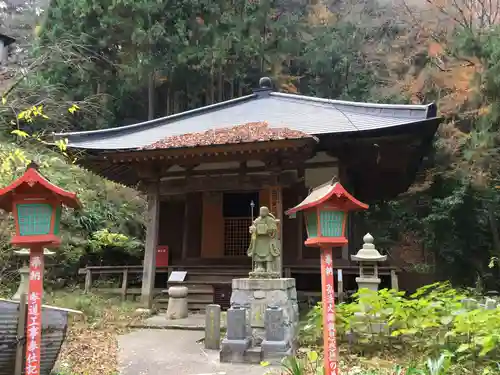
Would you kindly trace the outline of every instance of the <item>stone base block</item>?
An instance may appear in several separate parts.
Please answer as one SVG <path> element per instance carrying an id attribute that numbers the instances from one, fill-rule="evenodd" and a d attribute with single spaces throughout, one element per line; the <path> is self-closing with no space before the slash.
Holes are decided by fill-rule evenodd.
<path id="1" fill-rule="evenodd" d="M 286 353 L 290 348 L 290 347 L 287 342 L 283 341 L 270 341 L 264 340 L 262 343 L 262 351 L 265 353 Z"/>
<path id="2" fill-rule="evenodd" d="M 242 353 L 247 350 L 250 346 L 251 342 L 249 338 L 241 340 L 235 340 L 223 339 L 222 344 L 222 350 L 229 350 L 233 352 L 238 352 Z"/>
<path id="3" fill-rule="evenodd" d="M 253 271 L 249 273 L 249 277 L 252 279 L 276 279 L 280 277 L 280 274 L 277 272 L 257 271 Z"/>
<path id="4" fill-rule="evenodd" d="M 277 365 L 281 364 L 282 360 L 287 357 L 293 355 L 293 351 L 291 347 L 284 341 L 278 342 L 280 341 L 266 341 L 266 340 L 262 342 L 262 360 L 266 361 L 273 365 Z"/>
<path id="5" fill-rule="evenodd" d="M 238 353 L 232 352 L 228 350 L 221 350 L 220 355 L 220 363 L 231 363 L 254 364 L 260 364 L 262 361 L 262 353 L 260 347 L 253 347 L 242 353 Z"/>
<path id="6" fill-rule="evenodd" d="M 266 279 L 242 278 L 240 279 L 233 279 L 232 284 L 231 306 L 245 308 L 247 312 L 248 336 L 252 337 L 253 343 L 259 345 L 265 338 L 265 315 L 267 307 L 275 307 L 283 309 L 283 325 L 285 329 L 284 341 L 288 343 L 290 347 L 294 347 L 294 343 L 298 332 L 299 314 L 297 299 L 297 295 L 294 278 L 272 278 Z"/>
<path id="7" fill-rule="evenodd" d="M 248 338 L 243 340 L 232 340 L 224 339 L 222 342 L 222 348 L 220 352 L 220 362 L 229 363 L 254 363 L 256 362 L 248 362 L 248 356 L 247 352 L 249 349 L 252 341 Z M 259 361 L 256 363 L 260 363 L 260 353 L 259 356 Z"/>

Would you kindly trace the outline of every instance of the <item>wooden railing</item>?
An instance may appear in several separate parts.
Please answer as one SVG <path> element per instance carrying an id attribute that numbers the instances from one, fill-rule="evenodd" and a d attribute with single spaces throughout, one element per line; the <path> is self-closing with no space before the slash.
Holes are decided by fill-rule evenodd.
<path id="1" fill-rule="evenodd" d="M 142 274 L 144 268 L 140 265 L 127 265 L 123 266 L 88 266 L 79 270 L 79 275 L 85 275 L 85 281 L 84 292 L 89 293 L 92 289 L 92 285 L 96 275 L 121 275 L 121 288 L 99 288 L 99 291 L 109 293 L 121 295 L 124 300 L 128 295 L 141 295 L 141 288 L 129 288 L 129 276 L 135 274 Z M 155 270 L 157 274 L 169 274 L 173 271 L 180 271 L 184 270 L 189 271 L 188 276 L 198 277 L 207 276 L 218 276 L 245 277 L 248 271 L 240 266 L 221 265 L 219 266 L 195 265 L 181 266 L 183 265 L 175 265 L 177 266 L 159 267 Z M 320 274 L 320 269 L 318 265 L 308 264 L 301 265 L 286 265 L 282 268 L 284 277 L 291 277 L 298 274 Z M 379 276 L 391 276 L 391 288 L 398 290 L 398 280 L 397 269 L 394 267 L 379 267 Z M 226 285 L 232 282 L 220 279 L 215 281 L 193 280 L 189 279 L 180 283 L 187 286 L 197 286 L 204 285 L 214 287 L 218 285 Z M 359 269 L 356 265 L 339 264 L 339 267 L 334 267 L 334 271 L 337 276 L 339 271 L 344 276 L 353 276 L 358 274 Z M 340 282 L 337 277 L 337 296 L 341 302 L 345 295 L 343 283 L 343 277 Z M 303 295 L 307 297 L 321 297 L 321 291 L 313 292 L 298 291 L 298 295 Z M 163 294 L 166 288 L 155 288 L 154 295 Z M 175 284 L 171 282 L 168 284 Z"/>

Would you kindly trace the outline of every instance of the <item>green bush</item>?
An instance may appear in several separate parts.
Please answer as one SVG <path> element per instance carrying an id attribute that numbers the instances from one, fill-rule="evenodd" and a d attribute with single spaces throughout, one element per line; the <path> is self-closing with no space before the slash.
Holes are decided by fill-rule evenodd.
<path id="1" fill-rule="evenodd" d="M 76 281 L 77 269 L 84 265 L 139 264 L 143 247 L 145 202 L 142 196 L 133 190 L 104 179 L 67 162 L 60 154 L 48 150 L 35 141 L 29 139 L 18 145 L 10 140 L 0 139 L 0 187 L 6 186 L 24 173 L 28 160 L 33 160 L 39 164 L 41 173 L 53 183 L 69 191 L 76 192 L 83 205 L 83 210 L 77 211 L 64 209 L 61 222 L 62 245 L 57 249 L 54 257 L 47 259 L 46 281 L 50 284 L 54 280 L 63 280 L 65 284 L 71 284 Z M 13 231 L 13 218 L 1 211 L 0 216 L 0 285 L 3 289 L 18 285 L 18 278 L 15 272 L 19 265 L 19 260 L 14 254 L 9 242 Z M 11 276 L 14 270 L 14 281 Z"/>
<path id="2" fill-rule="evenodd" d="M 436 283 L 419 289 L 416 293 L 407 298 L 402 292 L 384 289 L 377 292 L 361 289 L 355 296 L 355 302 L 340 304 L 337 308 L 337 331 L 340 341 L 349 344 L 349 348 L 352 352 L 367 355 L 393 352 L 398 355 L 404 353 L 415 358 L 439 358 L 443 355 L 466 369 L 483 368 L 498 371 L 498 362 L 500 362 L 500 309 L 488 310 L 481 308 L 465 308 L 462 301 L 469 294 L 455 289 L 447 283 Z M 308 313 L 306 324 L 302 327 L 300 337 L 303 344 L 320 346 L 322 334 L 322 308 L 319 304 Z"/>

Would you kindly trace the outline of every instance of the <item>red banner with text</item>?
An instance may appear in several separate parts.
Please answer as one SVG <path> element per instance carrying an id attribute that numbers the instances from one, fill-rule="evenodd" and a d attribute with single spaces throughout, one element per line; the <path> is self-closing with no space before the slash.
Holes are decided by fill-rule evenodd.
<path id="1" fill-rule="evenodd" d="M 43 256 L 43 250 L 39 248 L 30 250 L 30 263 L 29 286 L 29 292 L 27 298 L 28 307 L 26 329 L 26 354 L 25 375 L 40 375 L 40 362 L 42 319 L 42 304 L 43 282 L 44 261 Z"/>
<path id="2" fill-rule="evenodd" d="M 332 248 L 321 248 L 321 272 L 322 290 L 323 312 L 323 327 L 324 349 L 324 375 L 338 375 L 338 361 L 337 354 L 335 306 L 334 277 L 333 261 L 332 252 Z"/>

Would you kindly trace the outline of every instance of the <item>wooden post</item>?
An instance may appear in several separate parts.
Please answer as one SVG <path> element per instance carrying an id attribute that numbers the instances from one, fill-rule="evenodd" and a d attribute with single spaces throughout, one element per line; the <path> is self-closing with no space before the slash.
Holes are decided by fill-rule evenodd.
<path id="1" fill-rule="evenodd" d="M 342 269 L 338 269 L 337 272 L 337 281 L 338 279 L 337 285 L 337 289 L 338 299 L 339 303 L 342 303 L 344 301 L 344 297 L 343 278 L 343 271 Z"/>
<path id="2" fill-rule="evenodd" d="M 390 272 L 391 276 L 391 288 L 397 291 L 399 290 L 398 280 L 398 276 L 397 275 L 396 270 L 392 269 Z"/>
<path id="3" fill-rule="evenodd" d="M 281 249 L 281 256 L 277 258 L 276 271 L 279 273 L 280 277 L 283 277 L 283 269 L 282 265 L 283 261 L 283 217 L 282 194 L 282 189 L 281 185 L 276 187 L 270 187 L 270 212 L 275 215 L 276 215 L 276 219 L 280 219 L 278 226 L 278 237 L 280 241 Z"/>
<path id="4" fill-rule="evenodd" d="M 300 262 L 303 260 L 304 233 L 304 224 L 303 215 L 301 214 L 297 215 L 296 213 L 295 220 L 297 220 L 297 237 L 298 235 L 297 241 L 298 239 L 297 249 L 296 260 Z M 303 200 L 303 197 L 299 194 L 298 199 L 299 202 Z"/>
<path id="5" fill-rule="evenodd" d="M 128 268 L 125 268 L 123 271 L 122 282 L 121 291 L 122 299 L 126 301 L 127 295 L 128 275 Z"/>
<path id="6" fill-rule="evenodd" d="M 147 310 L 152 308 L 156 266 L 156 253 L 158 242 L 159 214 L 160 199 L 159 198 L 159 185 L 157 181 L 149 190 L 147 201 L 148 209 L 148 219 L 146 231 L 146 237 L 143 270 L 141 294 L 141 303 Z"/>
<path id="7" fill-rule="evenodd" d="M 25 373 L 29 374 L 40 375 L 41 349 L 42 312 L 43 275 L 44 271 L 44 260 L 43 247 L 34 245 L 30 248 L 30 277 L 28 299 L 28 308 L 26 334 L 26 354 Z"/>
<path id="8" fill-rule="evenodd" d="M 90 293 L 92 285 L 92 275 L 91 270 L 87 268 L 86 271 L 85 278 L 85 282 L 84 293 L 86 294 Z"/>
<path id="9" fill-rule="evenodd" d="M 322 290 L 323 312 L 323 329 L 324 351 L 324 375 L 338 375 L 337 345 L 336 340 L 335 311 L 335 307 L 333 267 L 332 247 L 327 248 L 321 248 L 321 272 Z"/>
<path id="10" fill-rule="evenodd" d="M 183 229 L 182 250 L 182 259 L 184 260 L 188 258 L 189 238 L 189 211 L 188 194 L 186 194 L 185 198 L 185 205 L 183 223 Z"/>
<path id="11" fill-rule="evenodd" d="M 342 259 L 347 260 L 349 259 L 349 249 L 348 245 L 343 245 L 341 249 L 342 253 Z"/>
<path id="12" fill-rule="evenodd" d="M 18 320 L 17 333 L 17 343 L 15 364 L 15 368 L 14 375 L 22 375 L 23 365 L 23 354 L 24 345 L 26 334 L 26 328 L 27 296 L 24 292 L 20 295 L 19 308 Z"/>

